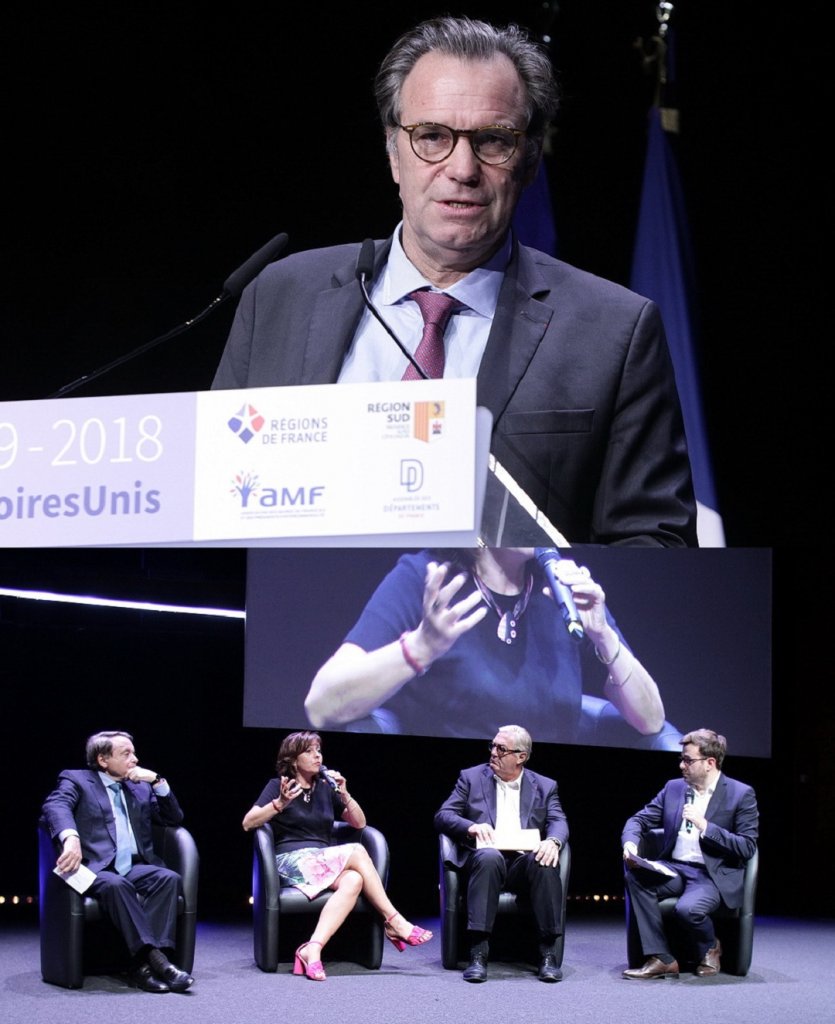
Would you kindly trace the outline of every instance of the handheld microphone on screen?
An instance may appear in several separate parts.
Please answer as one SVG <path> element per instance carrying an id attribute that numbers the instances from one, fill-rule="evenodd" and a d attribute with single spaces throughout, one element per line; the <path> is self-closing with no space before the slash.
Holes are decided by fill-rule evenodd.
<path id="1" fill-rule="evenodd" d="M 694 803 L 695 795 L 693 788 L 688 787 L 685 793 L 685 797 L 684 799 L 685 805 Z M 687 819 L 685 827 L 686 832 L 689 833 L 692 831 L 693 825 L 692 821 L 688 820 Z"/>
<path id="2" fill-rule="evenodd" d="M 409 362 L 423 379 L 430 379 L 428 374 L 412 355 L 386 322 L 378 310 L 371 301 L 368 291 L 368 285 L 373 279 L 375 248 L 373 239 L 366 239 L 361 246 L 356 266 L 356 276 L 360 286 L 364 302 L 369 311 L 381 325 L 389 336 L 393 339 Z"/>
<path id="3" fill-rule="evenodd" d="M 48 397 L 59 398 L 73 391 L 80 386 L 95 379 L 172 338 L 205 319 L 216 307 L 229 299 L 238 297 L 248 283 L 254 279 L 268 264 L 276 259 L 286 246 L 289 236 L 285 233 L 280 233 L 259 249 L 227 277 L 220 291 L 210 304 L 195 316 L 162 335 L 99 368 L 65 385 Z"/>
<path id="4" fill-rule="evenodd" d="M 571 589 L 560 581 L 556 575 L 556 564 L 562 557 L 559 551 L 555 548 L 535 548 L 535 556 L 546 577 L 550 589 L 564 621 L 569 634 L 573 638 L 578 641 L 582 641 L 585 635 L 580 616 L 575 605 Z"/>
<path id="5" fill-rule="evenodd" d="M 320 775 L 323 780 L 329 787 L 336 791 L 339 789 L 338 784 L 328 772 L 330 771 L 323 763 L 320 767 Z"/>

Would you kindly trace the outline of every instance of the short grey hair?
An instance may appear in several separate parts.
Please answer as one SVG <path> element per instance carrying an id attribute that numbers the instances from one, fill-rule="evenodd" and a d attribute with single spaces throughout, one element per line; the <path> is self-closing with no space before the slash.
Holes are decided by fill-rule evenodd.
<path id="1" fill-rule="evenodd" d="M 556 115 L 559 102 L 559 93 L 551 60 L 544 46 L 532 39 L 526 30 L 515 24 L 497 27 L 486 22 L 469 18 L 442 17 L 427 20 L 400 36 L 382 62 L 375 79 L 375 93 L 379 114 L 390 143 L 401 120 L 401 98 L 404 81 L 419 59 L 432 51 L 470 61 L 487 61 L 501 53 L 511 60 L 521 79 L 527 98 L 527 117 L 526 134 L 534 157 L 538 155 L 549 124 Z"/>
<path id="2" fill-rule="evenodd" d="M 532 751 L 532 739 L 529 733 L 524 727 L 517 725 L 505 725 L 498 728 L 497 732 L 509 734 L 513 737 L 513 741 L 514 747 L 526 753 L 529 759 Z"/>

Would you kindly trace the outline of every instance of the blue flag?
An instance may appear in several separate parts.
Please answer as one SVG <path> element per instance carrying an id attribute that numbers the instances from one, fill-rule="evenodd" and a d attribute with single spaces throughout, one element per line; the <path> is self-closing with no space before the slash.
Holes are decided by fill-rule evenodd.
<path id="1" fill-rule="evenodd" d="M 676 158 L 662 122 L 662 110 L 654 105 L 649 114 L 648 143 L 630 284 L 632 289 L 657 303 L 663 317 L 680 397 L 698 507 L 697 528 L 700 547 L 725 547 L 724 530 L 717 501 L 702 404 L 691 307 L 694 284 L 693 258 Z"/>
<path id="2" fill-rule="evenodd" d="M 537 176 L 531 184 L 522 191 L 514 216 L 513 227 L 519 242 L 552 256 L 557 256 L 557 239 L 549 186 L 544 159 L 540 163 Z"/>

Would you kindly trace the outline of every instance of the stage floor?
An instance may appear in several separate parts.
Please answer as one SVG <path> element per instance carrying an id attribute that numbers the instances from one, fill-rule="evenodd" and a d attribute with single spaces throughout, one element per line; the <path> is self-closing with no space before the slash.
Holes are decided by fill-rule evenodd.
<path id="1" fill-rule="evenodd" d="M 752 969 L 745 979 L 722 974 L 711 980 L 684 974 L 678 979 L 631 983 L 620 978 L 626 957 L 622 921 L 585 916 L 567 921 L 563 982 L 552 986 L 539 983 L 529 965 L 491 962 L 486 985 L 466 985 L 458 972 L 441 968 L 438 920 L 418 922 L 435 930 L 436 938 L 427 945 L 399 953 L 387 942 L 380 971 L 325 959 L 328 981 L 317 984 L 290 974 L 291 963 L 281 964 L 277 974 L 263 974 L 253 963 L 251 930 L 247 922 L 199 923 L 193 988 L 188 994 L 156 996 L 131 989 L 121 977 L 97 976 L 86 978 L 83 989 L 70 991 L 43 983 L 40 976 L 37 925 L 2 922 L 0 933 L 0 1017 L 7 1024 L 89 1024 L 91 1019 L 165 1020 L 166 1024 L 275 1024 L 277 1019 L 292 1024 L 419 1024 L 484 1019 L 497 1022 L 522 1019 L 537 1024 L 554 1015 L 577 1024 L 632 1024 L 693 1019 L 740 1024 L 797 1021 L 801 1024 L 830 1024 L 835 1004 L 835 922 L 776 918 L 756 919 Z"/>

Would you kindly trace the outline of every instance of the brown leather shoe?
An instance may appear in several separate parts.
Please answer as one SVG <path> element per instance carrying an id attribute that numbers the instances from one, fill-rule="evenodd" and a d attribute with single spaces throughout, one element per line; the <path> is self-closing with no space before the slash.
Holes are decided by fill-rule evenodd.
<path id="1" fill-rule="evenodd" d="M 674 960 L 670 963 L 665 963 L 656 956 L 649 956 L 641 968 L 625 970 L 622 977 L 631 980 L 646 980 L 658 978 L 677 978 L 679 974 L 679 964 Z"/>
<path id="2" fill-rule="evenodd" d="M 696 968 L 696 975 L 700 977 L 712 977 L 720 973 L 721 944 L 716 938 L 716 944 L 707 951 L 702 961 Z"/>

